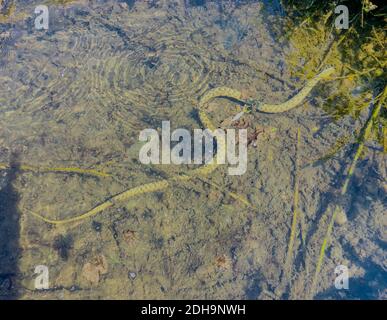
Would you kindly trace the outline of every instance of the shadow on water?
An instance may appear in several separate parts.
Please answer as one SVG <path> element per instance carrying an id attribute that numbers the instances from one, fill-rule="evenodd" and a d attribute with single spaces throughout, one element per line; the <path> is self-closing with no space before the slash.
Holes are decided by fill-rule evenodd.
<path id="1" fill-rule="evenodd" d="M 20 169 L 20 166 L 17 160 L 17 155 L 12 155 L 11 164 L 10 168 L 3 177 L 3 181 L 0 180 L 0 300 L 8 300 L 18 298 L 16 281 L 18 273 L 19 239 L 19 215 L 17 207 L 19 199 L 19 197 L 13 185 L 18 173 Z"/>
<path id="2" fill-rule="evenodd" d="M 347 244 L 345 247 L 346 252 L 350 258 L 365 271 L 363 276 L 357 277 L 352 277 L 349 273 L 349 282 L 348 289 L 338 289 L 333 286 L 329 288 L 325 291 L 320 293 L 316 296 L 316 299 L 325 299 L 348 300 L 372 300 L 383 299 L 383 291 L 387 284 L 386 273 L 380 265 L 374 263 L 369 259 L 362 260 L 358 258 L 353 246 Z"/>

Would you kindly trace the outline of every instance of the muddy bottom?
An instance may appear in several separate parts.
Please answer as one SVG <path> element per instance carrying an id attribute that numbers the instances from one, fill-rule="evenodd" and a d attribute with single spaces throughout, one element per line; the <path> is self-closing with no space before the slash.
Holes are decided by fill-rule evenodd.
<path id="1" fill-rule="evenodd" d="M 118 201 L 99 213 L 72 223 L 55 225 L 39 219 L 36 214 L 51 220 L 65 220 L 84 213 L 123 191 L 194 170 L 194 165 L 144 165 L 139 160 L 139 132 L 147 128 L 160 130 L 162 121 L 170 121 L 172 129 L 183 128 L 192 131 L 201 127 L 197 112 L 199 98 L 212 87 L 228 86 L 267 103 L 282 103 L 303 87 L 304 82 L 292 78 L 286 62 L 286 53 L 292 48 L 279 44 L 271 27 L 274 13 L 261 3 L 222 6 L 216 3 L 207 3 L 206 7 L 177 1 L 176 5 L 155 1 L 110 1 L 70 1 L 65 5 L 49 4 L 50 22 L 48 30 L 36 30 L 34 25 L 36 1 L 17 1 L 15 13 L 6 22 L 0 21 L 0 158 L 0 275 L 0 299 L 257 299 L 386 299 L 386 160 L 379 145 L 367 143 L 367 151 L 358 164 L 346 195 L 340 197 L 340 190 L 352 158 L 357 135 L 367 118 L 367 111 L 357 119 L 346 117 L 334 120 L 324 111 L 315 91 L 297 108 L 282 114 L 247 113 L 232 128 L 245 127 L 250 135 L 247 170 L 242 176 L 230 176 L 227 165 L 221 165 L 204 180 L 196 179 L 172 183 L 167 188 Z M 222 127 L 240 111 L 240 105 L 228 99 L 215 99 L 208 105 L 207 114 L 217 126 Z M 312 283 L 321 247 L 333 209 L 338 203 L 343 209 L 336 220 L 316 287 Z M 335 288 L 335 268 L 342 265 L 349 269 L 349 290 Z M 288 251 L 295 208 L 297 218 L 292 250 Z M 50 171 L 41 168 L 80 168 L 89 172 Z M 47 290 L 38 290 L 46 271 L 49 277 Z"/>

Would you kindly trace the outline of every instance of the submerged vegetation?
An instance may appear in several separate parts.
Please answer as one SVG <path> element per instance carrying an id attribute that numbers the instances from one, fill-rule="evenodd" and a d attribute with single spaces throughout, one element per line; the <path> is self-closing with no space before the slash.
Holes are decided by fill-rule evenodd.
<path id="1" fill-rule="evenodd" d="M 310 1 L 284 0 L 283 3 L 290 17 L 284 19 L 284 25 L 287 31 L 283 40 L 290 43 L 291 49 L 287 56 L 287 60 L 291 73 L 294 78 L 308 79 L 327 65 L 334 66 L 337 73 L 328 89 L 320 92 L 322 107 L 338 120 L 342 117 L 347 115 L 357 118 L 366 110 L 370 114 L 365 121 L 362 116 L 363 127 L 357 135 L 354 154 L 349 167 L 344 170 L 344 179 L 340 192 L 341 197 L 345 196 L 359 160 L 365 151 L 364 143 L 368 140 L 375 140 L 383 146 L 386 153 L 386 138 L 387 116 L 385 103 L 387 96 L 386 77 L 385 73 L 386 65 L 386 34 L 385 25 L 387 18 L 385 5 L 367 0 L 349 1 Z M 320 248 L 316 263 L 315 271 L 308 297 L 313 298 L 320 278 L 320 274 L 327 249 L 330 243 L 334 224 L 339 214 L 343 213 L 345 209 L 339 202 L 328 206 L 323 217 L 328 224 Z M 349 9 L 349 24 L 348 29 L 340 29 L 335 26 L 335 8 L 339 5 L 346 5 Z M 331 151 L 319 160 L 325 160 L 332 157 L 346 144 L 350 142 L 349 137 L 345 136 L 338 139 L 337 143 Z M 290 248 L 294 237 L 294 216 L 292 230 L 289 242 Z M 299 197 L 295 193 L 295 200 Z"/>
<path id="2" fill-rule="evenodd" d="M 387 20 L 386 5 L 380 2 L 364 0 L 348 1 L 309 1 L 283 0 L 283 4 L 289 16 L 283 21 L 287 32 L 284 40 L 289 41 L 292 48 L 288 55 L 287 60 L 293 76 L 297 78 L 310 78 L 325 65 L 333 65 L 337 71 L 336 81 L 332 81 L 330 88 L 319 93 L 324 102 L 323 107 L 331 114 L 337 118 L 346 115 L 359 116 L 362 110 L 368 107 L 372 100 L 381 93 L 386 84 L 386 35 L 385 25 Z M 387 112 L 384 106 L 374 124 L 372 138 L 383 145 L 384 141 L 385 129 L 387 125 Z M 334 22 L 338 15 L 334 13 L 337 5 L 346 5 L 349 10 L 349 29 L 337 29 Z"/>
<path id="3" fill-rule="evenodd" d="M 15 11 L 16 6 L 14 2 L 15 1 L 0 0 L 0 23 L 4 23 L 7 22 L 9 16 L 10 17 Z"/>

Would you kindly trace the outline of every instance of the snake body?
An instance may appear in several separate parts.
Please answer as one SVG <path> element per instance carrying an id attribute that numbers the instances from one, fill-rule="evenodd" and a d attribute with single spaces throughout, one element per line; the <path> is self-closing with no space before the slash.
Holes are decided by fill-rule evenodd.
<path id="1" fill-rule="evenodd" d="M 92 176 L 101 177 L 108 177 L 111 175 L 110 174 L 100 171 L 92 169 L 84 169 L 73 167 L 40 167 L 28 165 L 22 165 L 24 164 L 17 166 L 17 169 L 24 171 L 38 172 L 43 173 L 43 172 L 64 173 L 72 173 Z M 11 165 L 4 163 L 0 163 L 0 170 L 7 170 L 12 169 L 12 165 Z"/>
<path id="2" fill-rule="evenodd" d="M 205 106 L 212 100 L 219 97 L 223 97 L 240 101 L 244 104 L 248 105 L 256 111 L 267 113 L 278 113 L 287 111 L 296 107 L 301 103 L 320 80 L 328 78 L 334 71 L 333 66 L 326 69 L 307 82 L 305 86 L 294 96 L 286 102 L 278 104 L 263 104 L 255 102 L 247 101 L 242 100 L 243 95 L 240 91 L 226 87 L 217 87 L 206 92 L 201 98 L 199 102 L 199 117 L 202 125 L 212 131 L 216 129 L 211 121 L 205 111 Z M 93 216 L 113 206 L 118 202 L 122 202 L 132 197 L 165 189 L 174 183 L 181 181 L 186 181 L 196 177 L 206 176 L 213 172 L 218 167 L 215 159 L 212 163 L 206 164 L 196 169 L 192 170 L 189 174 L 177 175 L 168 179 L 164 179 L 157 182 L 150 183 L 135 187 L 127 190 L 114 196 L 90 210 L 77 216 L 71 218 L 59 220 L 53 220 L 31 211 L 32 215 L 50 224 L 58 225 L 76 222 Z M 218 154 L 224 151 L 226 147 L 223 142 L 217 141 Z"/>
<path id="3" fill-rule="evenodd" d="M 301 104 L 306 97 L 321 79 L 326 79 L 336 70 L 332 67 L 331 67 L 324 70 L 309 81 L 306 84 L 299 92 L 287 101 L 283 103 L 277 104 L 270 104 L 262 103 L 262 104 L 257 101 L 245 101 L 241 99 L 243 95 L 240 91 L 226 87 L 218 87 L 208 91 L 201 99 L 199 105 L 200 110 L 202 110 L 206 103 L 217 97 L 224 97 L 229 98 L 240 101 L 244 104 L 250 104 L 254 109 L 254 111 L 265 113 L 280 113 L 288 111 L 296 107 Z"/>

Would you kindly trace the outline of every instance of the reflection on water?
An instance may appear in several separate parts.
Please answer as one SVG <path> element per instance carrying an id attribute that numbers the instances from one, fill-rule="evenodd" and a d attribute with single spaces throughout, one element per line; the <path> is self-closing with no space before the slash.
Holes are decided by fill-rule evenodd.
<path id="1" fill-rule="evenodd" d="M 243 176 L 228 176 L 226 166 L 217 170 L 205 181 L 197 179 L 176 183 L 163 190 L 149 193 L 115 204 L 98 214 L 76 223 L 54 226 L 36 218 L 35 213 L 54 220 L 67 219 L 87 211 L 124 190 L 193 170 L 191 166 L 145 166 L 138 161 L 139 132 L 146 128 L 160 129 L 162 120 L 170 121 L 173 128 L 200 129 L 196 109 L 200 96 L 213 87 L 226 86 L 240 90 L 247 96 L 271 103 L 283 102 L 299 89 L 318 67 L 308 60 L 304 69 L 298 70 L 302 49 L 292 51 L 291 43 L 300 44 L 296 37 L 283 39 L 278 32 L 286 13 L 278 1 L 236 1 L 231 3 L 200 1 L 123 1 L 105 0 L 92 3 L 81 1 L 44 1 L 49 6 L 50 22 L 47 32 L 34 29 L 34 9 L 40 1 L 3 1 L 0 22 L 0 174 L 0 235 L 8 242 L 0 251 L 0 295 L 12 298 L 50 298 L 122 298 L 139 299 L 196 298 L 253 299 L 306 298 L 311 296 L 311 284 L 320 248 L 328 223 L 324 210 L 337 200 L 347 211 L 335 224 L 331 245 L 326 255 L 317 292 L 320 298 L 382 298 L 385 285 L 383 266 L 385 240 L 382 221 L 385 209 L 385 164 L 379 145 L 370 142 L 355 174 L 347 199 L 339 199 L 340 177 L 351 162 L 356 137 L 369 114 L 363 111 L 357 119 L 345 116 L 335 122 L 324 110 L 329 96 L 336 88 L 338 80 L 320 86 L 306 103 L 289 113 L 273 115 L 253 113 L 245 115 L 237 125 L 250 131 L 248 170 Z M 226 99 L 219 99 L 209 104 L 207 113 L 219 127 L 226 127 L 241 107 Z M 353 278 L 353 291 L 336 292 L 334 288 L 335 266 L 348 264 Z M 300 200 L 290 270 L 284 270 L 291 229 L 295 194 Z M 50 272 L 50 291 L 34 291 L 35 265 L 47 265 Z M 247 198 L 251 206 L 240 203 L 237 196 Z M 297 151 L 297 127 L 301 130 L 300 145 Z M 315 55 L 321 50 L 317 46 L 310 51 Z M 299 197 L 295 189 L 295 180 L 299 185 Z M 379 280 L 370 284 L 370 275 Z M 11 156 L 17 150 L 17 161 Z"/>

